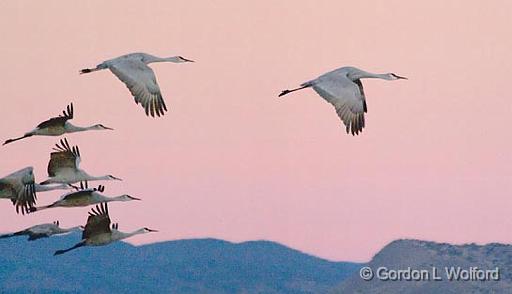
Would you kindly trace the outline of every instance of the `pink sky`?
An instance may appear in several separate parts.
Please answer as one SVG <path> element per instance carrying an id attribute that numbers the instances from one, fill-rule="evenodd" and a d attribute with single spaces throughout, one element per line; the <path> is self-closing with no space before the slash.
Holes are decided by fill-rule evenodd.
<path id="1" fill-rule="evenodd" d="M 512 180 L 512 140 L 509 128 L 512 123 L 512 106 L 508 92 L 512 67 L 512 5 L 511 1 L 309 1 L 163 1 L 148 3 L 124 1 L 88 1 L 71 5 L 68 1 L 4 1 L 0 2 L 1 76 L 0 139 L 21 135 L 45 119 L 60 113 L 71 100 L 75 103 L 75 125 L 102 123 L 115 128 L 115 132 L 90 132 L 67 136 L 71 143 L 81 146 L 83 168 L 93 174 L 111 173 L 125 180 L 106 183 L 106 194 L 128 194 L 145 199 L 141 202 L 114 203 L 110 206 L 111 216 L 124 231 L 146 226 L 162 232 L 130 239 L 134 244 L 185 238 L 212 237 L 235 241 L 270 239 L 321 257 L 337 260 L 366 261 L 384 245 L 397 238 L 416 238 L 447 242 L 512 242 Z M 277 93 L 335 68 L 349 64 L 372 72 L 392 72 L 409 77 L 409 81 L 364 80 L 369 109 L 366 128 L 359 137 L 347 136 L 333 109 L 310 89 L 277 99 Z M 123 84 L 107 71 L 79 77 L 78 70 L 119 55 L 139 51 L 162 56 L 180 55 L 198 61 L 193 64 L 152 64 L 170 112 L 162 119 L 148 119 Z M 45 180 L 50 148 L 59 138 L 41 137 L 19 142 L 0 148 L 1 177 L 25 166 L 34 165 L 38 181 Z M 9 200 L 0 201 L 0 231 L 18 230 L 37 223 L 59 219 L 64 227 L 85 223 L 88 208 L 54 209 L 27 216 L 16 215 Z M 60 193 L 40 193 L 39 204 L 53 202 Z"/>

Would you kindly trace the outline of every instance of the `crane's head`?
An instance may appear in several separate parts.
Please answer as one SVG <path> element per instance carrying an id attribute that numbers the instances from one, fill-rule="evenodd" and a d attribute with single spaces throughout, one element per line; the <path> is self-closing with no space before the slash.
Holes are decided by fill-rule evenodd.
<path id="1" fill-rule="evenodd" d="M 101 124 L 97 124 L 89 128 L 92 130 L 114 130 L 113 128 L 107 127 Z"/>
<path id="2" fill-rule="evenodd" d="M 121 181 L 123 180 L 112 175 L 107 175 L 106 178 L 108 180 L 114 180 Z"/>
<path id="3" fill-rule="evenodd" d="M 388 79 L 391 80 L 406 79 L 408 78 L 397 75 L 393 73 L 388 73 L 387 76 L 388 74 Z"/>
<path id="4" fill-rule="evenodd" d="M 176 60 L 178 63 L 187 62 L 194 62 L 193 60 L 187 59 L 181 56 L 177 56 Z"/>
<path id="5" fill-rule="evenodd" d="M 146 227 L 145 227 L 140 230 L 144 232 L 143 233 L 158 232 L 157 230 L 150 229 Z"/>
<path id="6" fill-rule="evenodd" d="M 118 197 L 119 201 L 124 201 L 122 202 L 128 201 L 139 200 L 139 201 L 142 199 L 134 197 L 133 197 L 129 195 L 122 195 Z"/>

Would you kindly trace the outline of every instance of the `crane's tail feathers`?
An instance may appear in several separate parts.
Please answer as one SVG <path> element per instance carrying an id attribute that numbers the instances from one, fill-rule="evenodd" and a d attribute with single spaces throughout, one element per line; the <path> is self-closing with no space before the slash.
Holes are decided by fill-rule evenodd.
<path id="1" fill-rule="evenodd" d="M 4 145 L 20 140 L 33 136 L 32 134 L 25 134 L 24 136 L 12 139 L 9 139 L 5 141 L 2 145 Z"/>
<path id="2" fill-rule="evenodd" d="M 59 250 L 55 251 L 54 256 L 63 254 L 69 251 L 76 249 L 80 247 L 85 246 L 85 242 L 81 242 L 77 244 L 70 248 L 62 250 Z"/>

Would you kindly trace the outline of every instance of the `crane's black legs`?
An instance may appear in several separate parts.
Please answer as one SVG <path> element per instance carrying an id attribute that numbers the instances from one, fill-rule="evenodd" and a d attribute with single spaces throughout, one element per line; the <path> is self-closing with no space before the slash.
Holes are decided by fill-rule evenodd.
<path id="1" fill-rule="evenodd" d="M 23 136 L 18 138 L 10 139 L 6 140 L 3 144 L 4 145 L 20 140 L 25 138 L 33 136 L 32 134 L 26 134 Z"/>
<path id="2" fill-rule="evenodd" d="M 277 96 L 279 97 L 283 96 L 289 93 L 303 89 L 312 86 L 310 85 L 304 85 L 306 86 L 301 86 L 301 87 L 289 90 L 287 89 L 288 90 L 284 90 Z"/>
<path id="3" fill-rule="evenodd" d="M 78 248 L 86 245 L 85 242 L 86 241 L 83 241 L 79 243 L 70 248 L 62 250 L 59 250 L 55 251 L 54 256 L 63 254 L 67 252 Z"/>

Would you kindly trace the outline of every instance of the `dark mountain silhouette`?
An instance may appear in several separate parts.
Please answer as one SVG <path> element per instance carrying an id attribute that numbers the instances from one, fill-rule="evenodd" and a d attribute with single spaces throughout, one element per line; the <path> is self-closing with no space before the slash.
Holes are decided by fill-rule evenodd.
<path id="1" fill-rule="evenodd" d="M 387 294 L 402 293 L 406 294 L 421 293 L 429 294 L 440 293 L 454 294 L 459 293 L 512 293 L 512 245 L 494 243 L 483 245 L 469 244 L 461 245 L 415 240 L 396 240 L 387 245 L 378 253 L 374 257 L 368 265 L 375 274 L 371 281 L 365 281 L 359 276 L 359 272 L 355 273 L 330 293 L 342 293 Z M 376 272 L 383 267 L 393 270 L 404 270 L 408 272 L 409 268 L 415 270 L 427 270 L 429 280 L 415 278 L 412 274 L 409 278 L 404 273 L 399 280 L 396 276 L 390 280 L 384 281 L 377 278 Z M 480 270 L 492 270 L 499 269 L 499 280 L 493 280 L 490 275 L 487 280 L 477 280 L 479 276 L 466 276 L 459 273 L 463 270 L 469 270 L 476 267 Z M 432 272 L 436 267 L 437 276 L 443 280 L 434 280 Z M 447 275 L 446 268 L 451 273 L 458 271 L 458 275 Z M 385 279 L 386 275 L 380 275 Z"/>
<path id="2" fill-rule="evenodd" d="M 28 242 L 22 237 L 18 237 L 0 240 L 0 293 L 175 293 L 324 293 L 338 284 L 359 268 L 359 264 L 327 261 L 269 241 L 255 241 L 235 243 L 214 239 L 195 239 L 170 241 L 140 246 L 133 246 L 127 243 L 119 242 L 109 246 L 90 248 L 85 247 L 60 256 L 52 256 L 55 250 L 70 247 L 79 240 L 79 235 L 76 233 L 68 235 Z"/>

